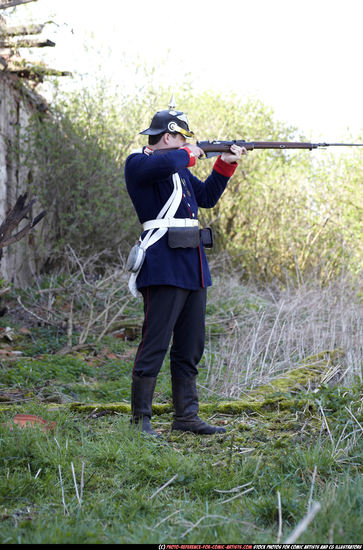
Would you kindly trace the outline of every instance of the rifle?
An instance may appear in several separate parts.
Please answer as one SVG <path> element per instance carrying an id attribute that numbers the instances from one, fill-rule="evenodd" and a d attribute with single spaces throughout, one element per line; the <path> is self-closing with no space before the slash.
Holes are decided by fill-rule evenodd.
<path id="1" fill-rule="evenodd" d="M 277 149 L 281 150 L 288 149 L 306 149 L 311 150 L 319 148 L 324 148 L 332 146 L 363 146 L 363 144 L 349 143 L 319 143 L 297 142 L 281 142 L 275 141 L 257 142 L 248 142 L 244 140 L 221 141 L 217 140 L 211 141 L 200 141 L 196 143 L 204 152 L 207 158 L 212 157 L 224 152 L 229 152 L 231 145 L 235 144 L 241 147 L 245 147 L 249 151 L 257 149 Z"/>

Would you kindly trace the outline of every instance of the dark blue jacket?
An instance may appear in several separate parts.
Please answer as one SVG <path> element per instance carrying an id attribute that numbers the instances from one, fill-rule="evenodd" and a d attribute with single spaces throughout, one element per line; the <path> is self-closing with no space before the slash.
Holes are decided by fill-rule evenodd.
<path id="1" fill-rule="evenodd" d="M 149 220 L 155 219 L 173 191 L 172 174 L 178 172 L 182 183 L 183 191 L 183 198 L 174 217 L 198 219 L 198 207 L 207 208 L 214 207 L 225 189 L 228 181 L 235 169 L 235 165 L 228 164 L 218 158 L 209 177 L 203 183 L 186 168 L 192 164 L 188 151 L 184 149 L 180 149 L 163 153 L 149 155 L 150 150 L 146 147 L 143 153 L 133 153 L 126 159 L 125 170 L 126 186 L 141 224 Z M 196 248 L 169 248 L 166 234 L 159 241 L 147 248 L 145 260 L 137 279 L 137 289 L 152 285 L 170 285 L 192 290 L 212 285 L 211 277 L 204 249 L 202 244 Z"/>

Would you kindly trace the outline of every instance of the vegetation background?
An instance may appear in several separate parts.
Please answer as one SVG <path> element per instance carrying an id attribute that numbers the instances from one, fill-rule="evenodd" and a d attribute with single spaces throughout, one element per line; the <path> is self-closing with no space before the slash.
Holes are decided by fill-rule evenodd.
<path id="1" fill-rule="evenodd" d="M 202 222 L 213 226 L 217 244 L 209 256 L 215 285 L 210 289 L 207 316 L 207 345 L 200 371 L 201 414 L 227 426 L 227 434 L 213 438 L 171 434 L 171 394 L 167 357 L 156 390 L 155 425 L 163 436 L 161 443 L 134 434 L 128 429 L 130 377 L 142 319 L 141 304 L 128 295 L 124 260 L 140 229 L 124 186 L 123 164 L 128 154 L 143 143 L 137 133 L 149 124 L 150 114 L 169 102 L 169 91 L 155 87 L 145 73 L 145 86 L 132 95 L 111 94 L 106 82 L 68 94 L 56 93 L 51 116 L 35 117 L 20 146 L 29 153 L 25 163 L 38 174 L 32 188 L 48 212 L 48 241 L 53 249 L 44 273 L 28 289 L 10 289 L 7 295 L 9 314 L 1 320 L 0 407 L 0 539 L 2 543 L 168 543 L 272 543 L 276 542 L 353 543 L 362 542 L 362 286 L 362 153 L 351 148 L 342 154 L 331 151 L 255 151 L 243 160 L 217 207 L 201 213 Z M 200 139 L 252 137 L 256 140 L 305 140 L 298 130 L 277 121 L 271 109 L 255 98 L 243 103 L 236 96 L 222 97 L 211 92 L 198 94 L 188 85 L 178 94 L 178 107 L 188 112 L 192 126 Z M 32 413 L 56 422 L 54 430 L 42 432 L 39 427 L 21 429 L 11 423 L 16 413 Z M 202 179 L 210 172 L 213 160 L 199 161 L 194 173 Z"/>
<path id="2" fill-rule="evenodd" d="M 225 250 L 237 261 L 242 278 L 263 281 L 294 279 L 301 280 L 314 273 L 323 283 L 345 271 L 356 274 L 362 269 L 362 202 L 361 189 L 362 155 L 359 149 L 351 148 L 343 150 L 291 151 L 256 151 L 249 154 L 230 183 L 220 203 L 212 210 L 202 212 L 202 221 L 212 226 L 217 238 L 213 255 Z M 111 96 L 104 82 L 92 90 L 85 88 L 66 96 L 59 94 L 53 107 L 55 118 L 35 119 L 28 139 L 32 142 L 28 161 L 41 169 L 35 189 L 54 217 L 51 237 L 54 242 L 55 257 L 67 243 L 77 250 L 100 253 L 106 251 L 113 257 L 118 249 L 125 255 L 138 234 L 139 229 L 125 186 L 123 176 L 124 161 L 131 150 L 144 143 L 138 133 L 149 124 L 150 114 L 169 102 L 169 91 L 154 87 L 145 74 L 145 89 L 138 94 Z M 192 125 L 200 139 L 229 139 L 253 136 L 253 140 L 305 140 L 299 131 L 276 120 L 271 109 L 258 100 L 251 99 L 243 104 L 236 96 L 222 97 L 210 92 L 196 94 L 190 85 L 178 94 L 178 105 L 190 115 Z M 209 159 L 198 163 L 194 173 L 203 180 L 210 171 L 214 160 Z"/>

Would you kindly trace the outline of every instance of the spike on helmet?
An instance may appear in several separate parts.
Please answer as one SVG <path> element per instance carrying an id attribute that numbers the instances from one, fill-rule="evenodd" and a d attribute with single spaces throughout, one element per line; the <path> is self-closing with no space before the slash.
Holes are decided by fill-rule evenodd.
<path id="1" fill-rule="evenodd" d="M 141 132 L 142 135 L 156 135 L 164 133 L 179 133 L 186 137 L 194 137 L 194 133 L 190 130 L 187 115 L 181 111 L 169 110 L 163 110 L 157 112 L 153 117 L 149 128 Z"/>

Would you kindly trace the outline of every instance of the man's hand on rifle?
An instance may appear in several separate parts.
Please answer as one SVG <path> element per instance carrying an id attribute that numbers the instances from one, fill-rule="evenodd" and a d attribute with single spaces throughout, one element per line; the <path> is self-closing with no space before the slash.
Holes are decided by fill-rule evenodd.
<path id="1" fill-rule="evenodd" d="M 198 146 L 194 144 L 189 143 L 185 143 L 185 145 L 197 159 L 202 157 L 203 155 L 204 157 L 204 151 Z"/>
<path id="2" fill-rule="evenodd" d="M 230 148 L 230 152 L 225 152 L 221 154 L 221 159 L 225 162 L 230 163 L 234 163 L 240 160 L 242 155 L 246 155 L 248 150 L 244 147 L 241 147 L 233 143 Z M 193 153 L 196 158 L 202 158 L 204 155 L 204 151 L 199 146 L 194 144 L 186 143 L 187 148 Z"/>
<path id="3" fill-rule="evenodd" d="M 222 153 L 221 158 L 223 161 L 231 164 L 240 160 L 242 155 L 247 155 L 247 150 L 245 147 L 241 147 L 235 144 L 232 144 L 230 148 L 231 153 Z"/>

